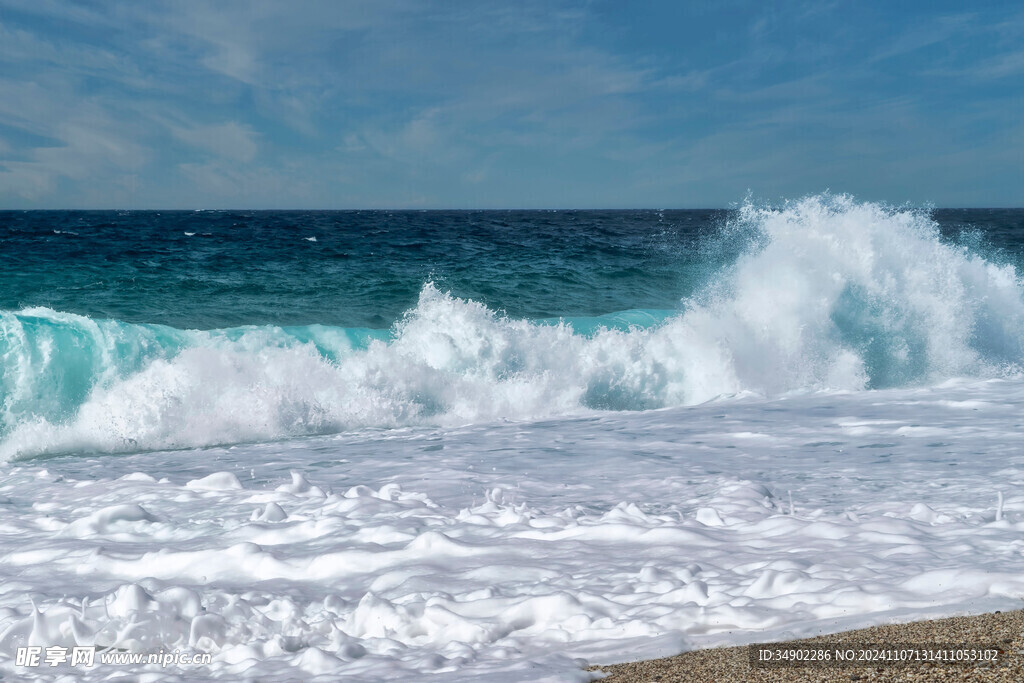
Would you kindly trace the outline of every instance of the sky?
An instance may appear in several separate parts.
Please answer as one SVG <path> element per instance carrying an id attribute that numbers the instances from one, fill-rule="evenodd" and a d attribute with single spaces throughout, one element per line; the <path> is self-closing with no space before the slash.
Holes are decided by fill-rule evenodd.
<path id="1" fill-rule="evenodd" d="M 948 206 L 1024 206 L 1024 8 L 1017 2 L 738 1 L 483 0 L 449 1 L 406 0 L 98 2 L 75 0 L 0 0 L 0 208 L 706 208 L 734 206 L 749 196 L 770 202 L 829 190 L 893 204 Z"/>

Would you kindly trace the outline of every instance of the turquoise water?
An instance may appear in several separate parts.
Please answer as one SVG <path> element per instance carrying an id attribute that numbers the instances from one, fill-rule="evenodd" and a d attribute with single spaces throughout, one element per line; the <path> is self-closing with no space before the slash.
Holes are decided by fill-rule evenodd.
<path id="1" fill-rule="evenodd" d="M 832 389 L 857 390 L 917 385 L 957 376 L 1002 376 L 1018 372 L 1024 360 L 1024 300 L 1018 270 L 1024 247 L 1024 210 L 897 210 L 845 197 L 819 196 L 774 209 L 748 206 L 736 211 L 240 212 L 0 212 L 0 397 L 0 455 L 11 457 L 80 450 L 123 451 L 261 440 L 365 428 L 563 415 L 585 410 L 639 410 L 702 402 L 720 396 Z"/>

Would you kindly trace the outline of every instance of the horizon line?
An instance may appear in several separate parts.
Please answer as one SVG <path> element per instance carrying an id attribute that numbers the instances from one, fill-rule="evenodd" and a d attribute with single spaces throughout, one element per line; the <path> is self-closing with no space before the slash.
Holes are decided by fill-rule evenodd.
<path id="1" fill-rule="evenodd" d="M 740 209 L 738 205 L 721 207 L 518 207 L 370 207 L 336 208 L 309 207 L 301 208 L 255 208 L 239 207 L 217 208 L 176 208 L 172 207 L 138 208 L 113 207 L 95 208 L 76 207 L 12 208 L 0 207 L 0 213 L 57 212 L 171 212 L 193 213 L 214 212 L 361 212 L 365 211 L 432 212 L 472 211 L 481 212 L 505 212 L 509 211 L 538 212 L 663 211 L 734 211 Z M 895 204 L 865 200 L 865 203 L 873 203 L 897 209 L 926 210 L 933 211 L 950 210 L 1024 210 L 1024 205 L 991 205 L 939 206 L 923 204 Z M 777 204 L 770 204 L 772 208 L 781 207 Z"/>

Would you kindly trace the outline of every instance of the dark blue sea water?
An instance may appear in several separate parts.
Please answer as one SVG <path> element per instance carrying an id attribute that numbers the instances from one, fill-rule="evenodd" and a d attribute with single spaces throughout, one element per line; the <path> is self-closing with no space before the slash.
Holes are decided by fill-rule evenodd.
<path id="1" fill-rule="evenodd" d="M 97 318 L 205 329 L 268 324 L 387 328 L 413 306 L 424 283 L 429 281 L 459 297 L 474 299 L 516 318 L 595 316 L 633 309 L 676 309 L 734 259 L 746 244 L 743 234 L 726 241 L 720 234 L 736 211 L 546 211 L 136 212 L 56 211 L 0 212 L 0 308 L 11 311 L 35 305 Z M 1024 210 L 938 210 L 931 214 L 948 240 L 962 240 L 962 232 L 974 232 L 978 248 L 1004 251 L 1015 261 L 1024 253 Z"/>
<path id="2" fill-rule="evenodd" d="M 127 450 L 250 440 L 422 422 L 566 414 L 579 409 L 634 410 L 692 403 L 741 392 L 771 395 L 797 390 L 881 388 L 927 382 L 951 376 L 987 376 L 1016 371 L 1024 358 L 1024 306 L 1018 274 L 1024 257 L 1024 210 L 905 210 L 857 202 L 847 197 L 820 196 L 775 209 L 751 207 L 728 211 L 0 212 L 0 438 L 13 455 L 69 449 Z M 214 415 L 197 437 L 192 413 Z"/>
<path id="3" fill-rule="evenodd" d="M 0 307 L 11 311 L 31 305 L 122 321 L 207 329 L 252 324 L 305 325 L 317 323 L 347 327 L 387 328 L 413 306 L 425 282 L 523 318 L 597 315 L 629 309 L 674 309 L 722 263 L 701 251 L 702 240 L 728 217 L 723 211 L 557 211 L 450 211 L 208 212 L 0 212 L 3 276 L 0 286 Z"/>

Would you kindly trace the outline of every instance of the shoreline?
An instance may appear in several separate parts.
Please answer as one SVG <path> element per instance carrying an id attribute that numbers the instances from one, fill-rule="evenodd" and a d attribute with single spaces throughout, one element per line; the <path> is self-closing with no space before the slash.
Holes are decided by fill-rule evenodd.
<path id="1" fill-rule="evenodd" d="M 841 681 L 1024 681 L 1024 609 L 877 626 L 810 638 L 768 644 L 772 651 L 811 653 L 858 652 L 877 652 L 881 648 L 899 648 L 905 652 L 920 653 L 928 646 L 962 646 L 965 651 L 996 651 L 996 662 L 958 663 L 931 661 L 897 663 L 867 662 L 779 664 L 755 665 L 751 660 L 751 646 L 735 646 L 693 650 L 665 658 L 602 666 L 591 666 L 587 670 L 606 674 L 600 680 L 614 683 L 716 681 L 757 682 Z"/>

